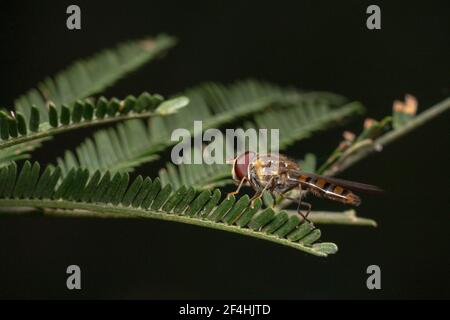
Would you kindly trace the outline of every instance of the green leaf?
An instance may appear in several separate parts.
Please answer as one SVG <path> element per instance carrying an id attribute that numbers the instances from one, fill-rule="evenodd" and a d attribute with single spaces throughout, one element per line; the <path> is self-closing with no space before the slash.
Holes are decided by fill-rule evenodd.
<path id="1" fill-rule="evenodd" d="M 39 129 L 40 118 L 39 111 L 36 106 L 32 106 L 31 109 L 30 119 L 29 124 L 30 131 L 35 132 L 37 132 Z"/>
<path id="2" fill-rule="evenodd" d="M 266 83 L 253 80 L 239 81 L 229 86 L 225 86 L 214 83 L 208 83 L 186 91 L 190 101 L 188 110 L 183 109 L 166 119 L 151 119 L 147 128 L 143 128 L 136 121 L 133 125 L 140 134 L 133 134 L 132 130 L 127 130 L 127 134 L 123 134 L 123 126 L 119 125 L 115 130 L 109 129 L 99 131 L 77 148 L 77 155 L 73 154 L 58 162 L 66 172 L 75 165 L 93 170 L 128 171 L 142 164 L 159 158 L 159 154 L 178 142 L 172 141 L 171 136 L 174 129 L 185 128 L 193 134 L 193 120 L 203 119 L 203 130 L 215 128 L 267 109 L 266 116 L 255 115 L 258 128 L 263 128 L 271 119 L 271 128 L 282 129 L 282 145 L 286 147 L 293 142 L 309 136 L 314 132 L 341 123 L 349 117 L 360 112 L 363 108 L 357 103 L 349 103 L 344 97 L 324 92 L 302 92 L 289 88 L 282 88 Z M 181 166 L 179 170 L 184 170 L 179 180 L 173 173 L 175 168 L 168 167 L 166 172 L 162 171 L 160 176 L 164 184 L 169 181 L 176 189 L 184 184 L 198 188 L 217 187 L 231 182 L 229 167 L 220 165 L 204 166 L 193 165 L 186 169 Z M 152 99 L 159 99 L 158 95 L 149 96 L 146 92 L 137 97 L 129 96 L 121 103 L 121 112 L 125 112 L 136 106 L 138 110 L 146 109 L 145 103 L 149 104 Z M 170 114 L 187 103 L 186 97 L 179 97 L 164 102 L 158 101 L 159 106 L 154 113 Z M 303 124 L 299 130 L 291 130 L 283 125 L 287 118 Z M 100 97 L 96 110 L 105 109 L 102 115 L 106 112 L 107 102 Z M 106 150 L 102 153 L 97 143 L 92 143 L 101 137 L 107 136 L 101 144 Z M 273 119 L 273 109 L 281 114 L 280 118 Z M 98 154 L 104 155 L 105 161 L 98 160 Z M 85 150 L 90 144 L 89 151 Z M 93 157 L 86 157 L 89 153 Z"/>
<path id="3" fill-rule="evenodd" d="M 83 110 L 84 106 L 83 102 L 79 101 L 77 101 L 74 105 L 72 112 L 71 118 L 73 123 L 78 123 L 81 121 L 82 115 Z M 115 114 L 111 115 L 114 116 L 114 115 Z"/>
<path id="4" fill-rule="evenodd" d="M 88 102 L 84 105 L 83 112 L 83 118 L 88 121 L 92 120 L 94 115 L 94 105 L 90 102 L 92 101 L 86 101 Z"/>
<path id="5" fill-rule="evenodd" d="M 316 164 L 317 160 L 315 155 L 310 153 L 307 153 L 305 156 L 304 160 L 301 162 L 300 166 L 302 171 L 313 173 L 316 171 Z"/>
<path id="6" fill-rule="evenodd" d="M 108 170 L 113 173 L 130 171 L 135 167 L 142 163 L 153 160 L 158 157 L 155 155 L 146 155 L 145 151 L 151 148 L 151 141 L 146 127 L 141 120 L 136 119 L 124 122 L 120 124 L 115 128 L 97 131 L 92 138 L 88 138 L 80 145 L 76 148 L 75 152 L 67 151 L 63 158 L 58 158 L 57 162 L 63 171 L 63 174 L 67 174 L 74 167 L 86 168 L 91 171 L 100 170 L 102 173 Z"/>
<path id="7" fill-rule="evenodd" d="M 5 118 L 0 118 L 0 135 L 1 139 L 5 140 L 9 139 L 9 122 L 8 118 L 4 117 Z"/>
<path id="8" fill-rule="evenodd" d="M 177 188 L 183 185 L 191 186 L 199 190 L 207 189 L 213 187 L 218 187 L 233 183 L 232 182 L 231 175 L 231 170 L 232 166 L 228 164 L 183 164 L 176 166 L 170 163 L 167 163 L 165 168 L 160 170 L 159 175 L 163 185 L 170 184 Z"/>
<path id="9" fill-rule="evenodd" d="M 250 80 L 241 81 L 229 86 L 225 86 L 213 83 L 204 84 L 185 92 L 186 97 L 180 96 L 164 102 L 162 96 L 156 95 L 150 97 L 144 93 L 137 98 L 129 95 L 122 104 L 122 112 L 127 112 L 134 108 L 138 110 L 156 108 L 155 114 L 164 115 L 172 114 L 168 119 L 150 120 L 146 130 L 148 138 L 142 139 L 142 145 L 138 146 L 139 141 L 132 137 L 127 141 L 120 141 L 126 144 L 135 144 L 135 161 L 128 157 L 124 162 L 117 162 L 114 167 L 130 170 L 134 167 L 148 161 L 158 159 L 158 153 L 176 144 L 171 138 L 173 130 L 179 128 L 185 128 L 193 134 L 193 122 L 197 119 L 204 119 L 203 129 L 216 128 L 224 124 L 272 106 L 276 103 L 280 104 L 287 103 L 298 93 L 292 89 L 284 89 L 262 82 Z M 97 105 L 97 118 L 101 118 L 106 112 L 107 102 L 101 97 Z M 322 94 L 329 96 L 330 101 L 340 101 L 341 97 L 328 94 Z M 189 107 L 193 109 L 188 112 L 181 108 L 187 104 L 186 96 L 189 100 Z M 304 99 L 312 99 L 317 93 L 309 93 L 304 95 Z M 116 130 L 116 136 L 122 130 L 119 126 Z M 150 103 L 150 106 L 142 105 L 144 103 Z M 103 170 L 103 165 L 96 168 Z M 83 144 L 89 143 L 87 139 Z"/>
<path id="10" fill-rule="evenodd" d="M 27 127 L 25 117 L 19 112 L 17 112 L 16 115 L 18 130 L 18 132 L 22 135 L 26 135 L 27 133 Z"/>
<path id="11" fill-rule="evenodd" d="M 217 192 L 197 194 L 193 189 L 187 192 L 178 190 L 172 193 L 172 187 L 168 185 L 161 189 L 159 181 L 140 177 L 130 184 L 126 185 L 127 192 L 121 193 L 108 191 L 118 189 L 122 182 L 122 175 L 116 175 L 112 180 L 109 171 L 102 176 L 97 172 L 92 175 L 86 175 L 87 171 L 83 169 L 72 169 L 68 175 L 56 187 L 54 176 L 59 177 L 59 168 L 47 167 L 42 175 L 39 175 L 39 165 L 26 162 L 18 174 L 16 164 L 0 169 L 0 181 L 6 183 L 7 190 L 1 190 L 0 197 L 0 206 L 38 207 L 46 209 L 47 213 L 69 216 L 148 218 L 179 222 L 246 235 L 284 245 L 318 256 L 324 257 L 337 251 L 337 245 L 316 243 L 321 235 L 319 230 L 315 228 L 307 222 L 303 222 L 295 226 L 291 226 L 289 232 L 282 236 L 276 232 L 290 222 L 285 219 L 285 213 L 266 209 L 246 218 L 245 223 L 242 218 L 248 209 L 259 209 L 250 207 L 248 197 L 241 198 L 235 203 L 234 197 L 227 198 L 207 216 L 202 215 L 202 207 L 206 208 L 212 199 L 215 207 Z M 120 197 L 115 199 L 117 204 L 112 203 L 112 194 Z M 168 201 L 172 201 L 170 205 L 164 206 Z M 89 193 L 88 197 L 82 196 Z"/>
<path id="12" fill-rule="evenodd" d="M 137 69 L 146 63 L 159 56 L 175 45 L 176 40 L 172 37 L 165 35 L 156 36 L 158 37 L 125 42 L 112 49 L 107 49 L 89 58 L 77 61 L 66 69 L 60 72 L 54 78 L 47 78 L 37 85 L 38 89 L 33 89 L 16 100 L 15 105 L 16 110 L 22 112 L 28 120 L 32 104 L 37 107 L 44 122 L 48 121 L 48 117 L 47 106 L 50 101 L 54 103 L 58 112 L 64 103 L 71 109 L 75 101 L 84 99 L 92 95 L 102 91 L 129 73 Z"/>
<path id="13" fill-rule="evenodd" d="M 362 112 L 362 105 L 356 102 L 348 104 L 338 107 L 325 104 L 321 100 L 317 100 L 317 105 L 311 101 L 310 103 L 294 105 L 293 106 L 266 112 L 256 115 L 254 121 L 245 123 L 246 129 L 279 129 L 279 143 L 280 151 L 284 150 L 295 142 L 310 137 L 313 133 L 335 125 L 340 124 L 346 119 L 355 114 Z M 182 185 L 193 186 L 198 189 L 223 186 L 232 182 L 231 177 L 231 166 L 227 164 L 180 164 L 176 167 L 171 164 L 167 164 L 165 169 L 160 170 L 160 177 L 163 182 L 172 184 L 176 187 Z M 240 132 L 236 132 L 236 139 L 244 143 L 246 136 L 244 131 Z M 313 169 L 314 161 L 309 155 L 309 166 L 308 170 Z M 225 142 L 232 148 L 234 140 Z M 196 150 L 201 154 L 203 154 L 202 151 Z M 224 163 L 225 159 L 221 161 Z"/>
<path id="14" fill-rule="evenodd" d="M 189 99 L 186 97 L 180 97 L 172 100 L 163 102 L 156 110 L 157 113 L 162 114 L 171 114 L 176 113 L 179 109 L 183 108 L 189 103 Z"/>
<path id="15" fill-rule="evenodd" d="M 58 117 L 54 117 L 59 114 L 62 125 L 69 126 L 71 118 L 73 124 L 83 122 L 82 127 L 93 119 L 93 107 L 88 100 L 84 102 L 83 113 L 84 123 L 80 118 L 80 107 L 74 107 L 74 102 L 84 99 L 105 89 L 127 74 L 164 53 L 175 44 L 176 40 L 172 37 L 163 34 L 156 37 L 127 42 L 120 44 L 114 49 L 107 49 L 87 59 L 77 61 L 66 69 L 60 72 L 53 78 L 47 78 L 37 85 L 38 89 L 33 89 L 15 100 L 16 120 L 1 124 L 0 135 L 3 141 L 10 140 L 7 144 L 0 142 L 0 160 L 9 158 L 17 160 L 26 158 L 30 155 L 18 153 L 33 150 L 41 145 L 42 141 L 48 140 L 51 135 L 64 131 L 58 124 Z M 97 108 L 97 119 L 103 119 L 106 109 Z M 152 105 L 162 97 L 157 95 L 152 97 Z M 59 128 L 50 134 L 42 132 L 51 128 Z M 17 138 L 17 132 L 24 138 L 19 140 L 10 138 Z M 20 143 L 25 146 L 19 147 L 11 147 Z M 28 129 L 32 131 L 35 135 L 28 133 Z M 100 123 L 96 120 L 92 125 Z M 8 164 L 0 162 L 0 166 Z M 131 109 L 123 113 L 128 114 Z M 72 129 L 79 128 L 73 125 Z M 110 114 L 114 112 L 109 109 Z M 113 107 L 118 106 L 113 103 Z M 9 151 L 4 150 L 9 147 Z"/>
<path id="16" fill-rule="evenodd" d="M 19 159 L 25 156 L 17 152 L 19 150 L 26 151 L 29 145 L 31 150 L 39 146 L 39 143 L 32 144 L 32 142 L 41 142 L 54 135 L 87 127 L 134 119 L 167 116 L 158 112 L 153 112 L 144 110 L 140 113 L 135 110 L 138 108 L 133 108 L 127 113 L 111 113 L 105 117 L 104 113 L 101 118 L 98 118 L 98 112 L 96 112 L 96 117 L 87 116 L 83 117 L 84 110 L 92 108 L 92 103 L 90 99 L 85 101 L 78 101 L 72 110 L 65 106 L 62 106 L 60 116 L 53 106 L 48 109 L 46 118 L 53 123 L 46 122 L 40 123 L 40 114 L 37 108 L 32 108 L 28 128 L 20 114 L 14 119 L 7 117 L 0 118 L 0 137 L 3 139 L 0 142 L 0 159 L 7 158 L 13 154 L 9 151 L 5 151 L 6 149 L 20 145 L 24 145 L 24 148 L 14 148 L 16 155 L 13 159 Z M 110 100 L 100 99 L 98 105 L 102 105 L 103 102 L 118 106 L 122 102 L 114 98 Z M 19 137 L 17 132 L 22 133 Z M 92 110 L 87 112 L 93 114 Z M 60 123 L 57 122 L 59 117 Z M 101 107 L 97 106 L 97 110 Z"/>
<path id="17" fill-rule="evenodd" d="M 76 155 L 68 150 L 64 158 L 59 158 L 58 163 L 63 170 L 64 174 L 74 167 L 78 167 L 87 168 L 92 171 L 98 169 L 103 172 L 107 170 L 112 172 L 123 171 L 131 171 L 135 167 L 143 163 L 155 160 L 158 156 L 149 152 L 155 145 L 149 131 L 141 121 L 137 120 L 131 120 L 118 125 L 115 129 L 112 128 L 96 132 L 93 137 L 85 140 L 81 145 L 76 148 Z M 172 100 L 164 101 L 154 112 L 153 116 L 168 116 L 179 110 L 187 105 L 189 101 L 186 97 L 179 97 Z M 126 107 L 121 114 L 134 109 L 145 111 L 150 108 L 155 102 L 151 99 L 155 96 L 148 95 L 149 99 L 142 99 L 138 102 L 135 98 L 129 96 L 122 103 Z M 105 99 L 100 98 L 99 104 L 106 106 L 108 104 Z M 140 107 L 136 106 L 140 102 Z"/>
<path id="18" fill-rule="evenodd" d="M 175 144 L 171 139 L 171 135 L 174 129 L 184 128 L 194 135 L 194 120 L 202 120 L 202 127 L 203 131 L 210 128 L 218 128 L 241 121 L 246 117 L 254 115 L 264 114 L 264 110 L 277 110 L 289 107 L 303 106 L 313 111 L 313 116 L 319 107 L 324 108 L 338 108 L 348 103 L 347 99 L 341 96 L 325 92 L 303 92 L 290 88 L 284 88 L 268 83 L 249 79 L 249 80 L 239 81 L 227 86 L 216 83 L 206 83 L 185 91 L 184 95 L 188 97 L 190 101 L 189 110 L 184 109 L 168 119 L 149 119 L 149 127 L 155 142 L 155 149 L 167 148 Z M 361 107 L 353 105 L 354 109 L 348 112 L 356 113 L 361 111 Z M 343 118 L 349 114 L 343 114 Z"/>
<path id="19" fill-rule="evenodd" d="M 256 115 L 254 121 L 248 122 L 245 125 L 246 128 L 263 129 L 279 129 L 280 150 L 284 149 L 296 142 L 309 137 L 314 133 L 318 131 L 322 131 L 333 126 L 341 125 L 352 116 L 364 113 L 364 107 L 358 102 L 353 102 L 338 106 L 332 106 L 321 100 L 316 101 L 304 104 L 303 102 L 281 110 L 271 110 L 267 112 Z"/>
<path id="20" fill-rule="evenodd" d="M 107 112 L 108 116 L 112 117 L 115 116 L 118 111 L 119 111 L 120 105 L 121 102 L 118 99 L 114 98 L 108 103 Z"/>
<path id="21" fill-rule="evenodd" d="M 53 128 L 58 127 L 58 114 L 56 109 L 54 105 L 53 104 L 49 106 L 49 122 L 50 124 Z"/>
<path id="22" fill-rule="evenodd" d="M 62 126 L 63 125 L 69 125 L 70 123 L 71 113 L 70 109 L 66 105 L 62 105 L 61 109 L 61 113 L 60 118 Z"/>
<path id="23" fill-rule="evenodd" d="M 13 138 L 17 138 L 19 133 L 18 130 L 18 124 L 16 120 L 10 118 L 9 120 L 8 118 L 9 135 Z"/>

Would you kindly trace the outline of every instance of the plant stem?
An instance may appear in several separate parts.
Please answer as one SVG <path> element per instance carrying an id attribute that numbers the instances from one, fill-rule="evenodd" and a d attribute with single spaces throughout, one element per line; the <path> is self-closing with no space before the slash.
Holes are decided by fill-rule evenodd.
<path id="1" fill-rule="evenodd" d="M 324 175 L 333 176 L 343 171 L 373 153 L 381 151 L 383 147 L 403 136 L 414 129 L 422 125 L 446 111 L 450 109 L 450 98 L 446 98 L 446 99 L 426 110 L 411 120 L 402 127 L 387 133 L 374 141 L 367 139 L 359 142 L 353 146 L 334 164 L 330 168 L 324 172 Z M 282 208 L 286 207 L 293 203 L 291 200 L 285 199 L 278 205 Z M 357 218 L 366 221 L 362 225 L 376 225 L 376 222 L 372 220 L 363 218 Z M 333 219 L 333 220 L 328 223 L 340 223 Z M 319 223 L 321 222 L 313 221 Z"/>
<path id="2" fill-rule="evenodd" d="M 343 171 L 349 167 L 373 153 L 382 150 L 384 146 L 400 138 L 406 134 L 446 111 L 450 109 L 450 97 L 429 108 L 411 120 L 400 128 L 389 132 L 379 138 L 370 144 L 365 144 L 363 147 L 355 149 L 354 152 L 350 153 L 346 156 L 344 156 L 333 165 L 330 169 L 325 172 L 326 175 L 334 175 Z"/>
<path id="3" fill-rule="evenodd" d="M 161 211 L 137 209 L 135 208 L 109 205 L 67 201 L 65 200 L 50 200 L 46 199 L 42 200 L 22 199 L 0 199 L 0 206 L 21 207 L 25 206 L 51 208 L 58 209 L 49 213 L 60 216 L 83 217 L 89 216 L 92 217 L 145 218 L 150 218 L 168 221 L 172 221 L 226 231 L 240 234 L 262 239 L 294 248 L 317 256 L 326 257 L 328 254 L 313 246 L 308 246 L 298 242 L 295 242 L 269 234 L 247 228 L 242 228 L 238 226 L 219 223 L 204 219 L 182 215 L 170 214 Z M 78 209 L 71 211 L 61 211 L 64 209 Z"/>
<path id="4" fill-rule="evenodd" d="M 307 218 L 312 222 L 318 224 L 334 224 L 349 225 L 370 226 L 377 227 L 377 222 L 371 219 L 358 217 L 355 210 L 348 210 L 343 212 L 336 212 L 320 211 L 312 212 Z M 137 216 L 130 216 L 126 214 L 122 214 L 122 215 L 115 213 L 110 214 L 105 212 L 105 213 L 98 214 L 100 213 L 81 210 L 72 210 L 50 209 L 44 209 L 44 214 L 46 215 L 58 217 L 75 217 L 98 218 L 140 218 Z M 299 215 L 295 210 L 288 210 L 287 213 L 291 215 Z M 29 214 L 30 214 L 31 210 L 28 210 L 23 212 Z"/>
<path id="5" fill-rule="evenodd" d="M 334 212 L 320 211 L 312 212 L 308 217 L 309 220 L 317 224 L 335 224 L 346 225 L 369 226 L 376 227 L 377 225 L 376 221 L 371 219 L 358 217 L 355 210 L 351 209 L 353 210 L 349 210 L 342 212 Z M 296 210 L 289 210 L 288 213 L 297 214 Z"/>
<path id="6" fill-rule="evenodd" d="M 35 140 L 47 137 L 53 135 L 91 126 L 98 125 L 106 124 L 127 120 L 145 118 L 156 116 L 164 116 L 161 114 L 150 112 L 146 112 L 144 113 L 132 113 L 124 115 L 113 117 L 100 119 L 96 119 L 91 121 L 85 121 L 78 123 L 74 123 L 67 125 L 61 126 L 40 131 L 34 133 L 30 133 L 24 136 L 1 142 L 0 143 L 0 150 L 16 145 Z M 44 123 L 44 125 L 48 126 L 48 123 Z"/>

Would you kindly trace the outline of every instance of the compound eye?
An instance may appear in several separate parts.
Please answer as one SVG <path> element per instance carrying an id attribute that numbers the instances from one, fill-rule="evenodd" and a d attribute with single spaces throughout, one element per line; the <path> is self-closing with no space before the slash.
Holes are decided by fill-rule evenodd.
<path id="1" fill-rule="evenodd" d="M 248 164 L 242 164 L 244 163 L 239 164 L 237 163 L 234 168 L 236 179 L 240 181 L 241 180 L 246 176 L 247 176 L 248 172 Z"/>
<path id="2" fill-rule="evenodd" d="M 234 164 L 234 173 L 235 179 L 239 181 L 248 176 L 249 165 L 255 154 L 252 152 L 247 152 L 237 157 Z"/>

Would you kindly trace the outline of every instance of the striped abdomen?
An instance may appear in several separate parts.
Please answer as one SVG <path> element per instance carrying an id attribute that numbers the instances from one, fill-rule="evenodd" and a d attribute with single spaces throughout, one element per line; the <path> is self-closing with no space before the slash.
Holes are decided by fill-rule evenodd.
<path id="1" fill-rule="evenodd" d="M 326 177 L 317 177 L 306 175 L 299 175 L 298 180 L 302 185 L 303 188 L 305 188 L 313 194 L 317 196 L 344 203 L 353 205 L 358 206 L 361 202 L 360 198 L 350 190 L 344 187 L 334 183 L 327 181 Z"/>

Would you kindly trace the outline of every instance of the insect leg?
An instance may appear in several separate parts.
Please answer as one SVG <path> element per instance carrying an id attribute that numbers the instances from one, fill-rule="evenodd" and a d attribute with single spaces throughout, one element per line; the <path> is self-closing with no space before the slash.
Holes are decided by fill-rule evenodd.
<path id="1" fill-rule="evenodd" d="M 262 190 L 255 193 L 255 194 L 250 200 L 252 203 L 263 196 L 264 191 L 265 191 L 271 186 L 272 189 L 273 187 L 270 185 L 272 185 L 274 178 L 275 177 L 271 177 L 269 181 Z"/>
<path id="2" fill-rule="evenodd" d="M 255 195 L 249 200 L 252 202 L 259 198 L 261 198 L 262 195 L 261 192 L 256 192 Z"/>
<path id="3" fill-rule="evenodd" d="M 272 176 L 269 181 L 265 186 L 261 192 L 261 194 L 269 188 L 269 185 L 272 189 L 273 188 L 272 185 L 274 178 L 273 176 Z"/>
<path id="4" fill-rule="evenodd" d="M 309 203 L 302 201 L 302 188 L 300 184 L 299 185 L 299 194 L 298 198 L 294 198 L 286 196 L 285 194 L 281 193 L 281 196 L 286 199 L 297 202 L 298 206 L 297 207 L 297 211 L 300 216 L 306 221 L 310 223 L 312 222 L 307 218 L 311 210 L 312 205 Z M 302 205 L 307 208 L 307 211 L 305 215 L 300 209 Z"/>
<path id="5" fill-rule="evenodd" d="M 307 219 L 311 211 L 312 206 L 310 203 L 303 201 L 302 200 L 302 187 L 300 183 L 299 186 L 299 206 L 298 211 L 302 216 L 305 220 L 311 223 L 311 221 Z M 300 206 L 302 205 L 307 208 L 306 214 L 302 214 L 300 210 Z"/>
<path id="6" fill-rule="evenodd" d="M 299 191 L 298 202 L 297 212 L 299 213 L 304 220 L 310 223 L 312 222 L 306 218 L 308 217 L 308 216 L 311 210 L 311 204 L 307 203 L 302 201 L 302 188 L 301 184 L 298 184 Z M 302 205 L 307 206 L 308 208 L 308 210 L 306 214 L 303 214 L 300 209 Z"/>
<path id="7" fill-rule="evenodd" d="M 238 194 L 244 183 L 247 179 L 247 177 L 243 177 L 240 182 L 236 190 L 233 192 L 228 193 L 227 197 L 228 197 Z"/>
<path id="8" fill-rule="evenodd" d="M 303 204 L 306 208 L 307 206 L 307 211 L 305 215 L 305 219 L 307 218 L 311 211 L 312 205 L 309 203 L 302 201 L 302 206 Z"/>

